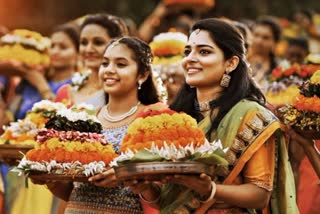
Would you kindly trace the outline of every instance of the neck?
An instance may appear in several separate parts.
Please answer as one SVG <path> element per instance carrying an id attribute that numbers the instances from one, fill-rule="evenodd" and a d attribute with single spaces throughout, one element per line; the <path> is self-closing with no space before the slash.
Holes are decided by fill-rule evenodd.
<path id="1" fill-rule="evenodd" d="M 61 68 L 55 68 L 53 69 L 54 75 L 53 74 L 51 80 L 54 81 L 58 81 L 56 82 L 65 80 L 71 77 L 74 71 L 72 68 L 68 67 L 65 67 Z"/>
<path id="2" fill-rule="evenodd" d="M 98 90 L 100 90 L 102 88 L 101 81 L 99 79 L 98 71 L 94 70 L 93 69 L 91 74 L 90 74 L 86 83 L 84 86 L 85 89 L 85 87 L 96 88 Z"/>
<path id="3" fill-rule="evenodd" d="M 248 56 L 248 60 L 251 61 L 268 61 L 270 59 L 270 55 L 269 52 L 255 52 L 255 51 L 251 49 L 250 51 L 249 49 Z"/>
<path id="4" fill-rule="evenodd" d="M 133 107 L 137 105 L 139 101 L 137 97 L 138 96 L 127 96 L 127 95 L 124 97 L 117 97 L 109 96 L 108 107 L 109 112 L 112 116 L 116 116 L 121 115 L 127 112 Z"/>
<path id="5" fill-rule="evenodd" d="M 221 94 L 223 90 L 223 89 L 219 84 L 219 86 L 208 88 L 203 89 L 201 88 L 197 88 L 197 99 L 199 103 L 204 102 L 206 102 L 217 99 Z"/>

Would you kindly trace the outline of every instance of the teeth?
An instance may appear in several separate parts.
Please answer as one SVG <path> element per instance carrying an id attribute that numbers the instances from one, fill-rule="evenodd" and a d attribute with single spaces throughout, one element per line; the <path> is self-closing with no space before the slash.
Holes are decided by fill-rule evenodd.
<path id="1" fill-rule="evenodd" d="M 113 79 L 106 79 L 105 82 L 108 83 L 115 83 L 117 81 Z"/>
<path id="2" fill-rule="evenodd" d="M 189 71 L 187 72 L 192 73 L 199 72 L 200 70 L 201 69 L 191 68 L 187 70 Z"/>

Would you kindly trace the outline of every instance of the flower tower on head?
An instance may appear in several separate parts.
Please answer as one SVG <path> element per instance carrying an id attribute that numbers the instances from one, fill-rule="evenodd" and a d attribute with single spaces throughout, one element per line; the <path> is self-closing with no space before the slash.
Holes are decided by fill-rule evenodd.
<path id="1" fill-rule="evenodd" d="M 48 50 L 51 44 L 50 39 L 42 36 L 42 35 L 36 32 L 24 29 L 16 29 L 0 38 L 0 60 L 16 60 L 26 64 L 32 66 L 38 65 L 45 66 L 49 65 L 50 59 L 49 61 Z"/>
<path id="2" fill-rule="evenodd" d="M 299 88 L 303 83 L 303 81 L 307 80 L 316 70 L 320 69 L 320 65 L 308 64 L 303 65 L 297 64 L 291 64 L 287 61 L 283 61 L 280 66 L 274 69 L 273 70 L 270 78 L 271 82 L 267 90 L 266 97 L 268 102 L 276 106 L 281 106 L 287 104 L 292 104 L 292 99 L 295 95 L 299 93 Z"/>
<path id="3" fill-rule="evenodd" d="M 169 100 L 173 98 L 176 94 L 176 90 L 173 90 L 170 86 L 173 84 L 179 85 L 184 81 L 183 70 L 181 66 L 181 61 L 183 57 L 184 48 L 187 43 L 187 37 L 185 34 L 178 32 L 168 32 L 166 33 L 162 33 L 154 37 L 152 42 L 150 44 L 151 49 L 154 56 L 153 67 L 153 74 L 157 81 L 158 91 L 160 91 L 161 97 Z"/>

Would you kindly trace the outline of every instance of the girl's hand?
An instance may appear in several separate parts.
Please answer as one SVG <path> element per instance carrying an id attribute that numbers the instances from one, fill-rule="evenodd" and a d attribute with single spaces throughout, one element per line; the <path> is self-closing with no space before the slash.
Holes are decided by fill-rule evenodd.
<path id="1" fill-rule="evenodd" d="M 91 182 L 95 185 L 101 187 L 105 187 L 110 188 L 115 187 L 119 185 L 119 183 L 115 175 L 115 172 L 113 168 L 111 168 L 106 171 L 97 175 L 90 177 L 89 180 Z"/>
<path id="2" fill-rule="evenodd" d="M 171 183 L 179 184 L 185 186 L 190 189 L 198 193 L 202 196 L 209 196 L 211 192 L 212 186 L 212 182 L 211 177 L 207 175 L 204 173 L 203 173 L 199 175 L 201 176 L 187 175 L 183 175 L 179 174 L 172 176 L 168 176 L 165 178 L 166 182 Z"/>

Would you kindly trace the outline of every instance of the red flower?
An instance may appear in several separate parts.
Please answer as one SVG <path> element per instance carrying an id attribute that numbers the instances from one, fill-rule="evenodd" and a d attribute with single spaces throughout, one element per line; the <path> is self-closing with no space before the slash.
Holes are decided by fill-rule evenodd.
<path id="1" fill-rule="evenodd" d="M 294 67 L 290 67 L 292 68 L 287 69 L 283 72 L 285 76 L 289 76 L 295 73 L 296 72 L 296 68 Z"/>
<path id="2" fill-rule="evenodd" d="M 278 67 L 272 70 L 272 78 L 275 80 L 281 77 L 282 75 L 282 69 L 279 67 Z"/>

